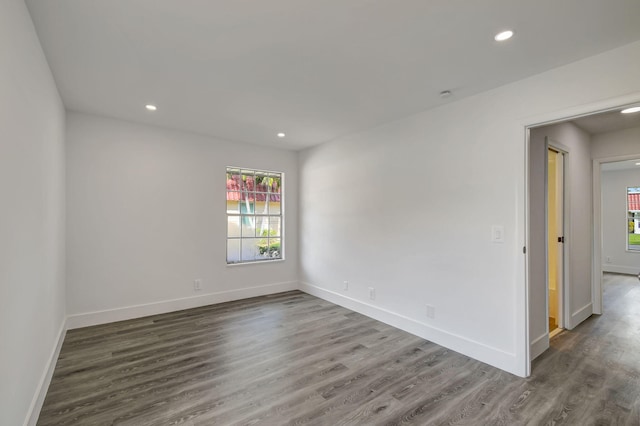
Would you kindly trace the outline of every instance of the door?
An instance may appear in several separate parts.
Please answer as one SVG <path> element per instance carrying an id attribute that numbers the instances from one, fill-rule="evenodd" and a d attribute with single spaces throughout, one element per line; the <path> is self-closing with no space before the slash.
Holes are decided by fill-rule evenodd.
<path id="1" fill-rule="evenodd" d="M 563 314 L 563 298 L 565 261 L 564 244 L 565 240 L 564 227 L 565 223 L 564 216 L 565 204 L 564 197 L 565 193 L 564 186 L 565 179 L 564 172 L 565 159 L 566 153 L 549 146 L 547 154 L 547 259 L 548 320 L 550 337 L 556 334 L 564 327 Z"/>

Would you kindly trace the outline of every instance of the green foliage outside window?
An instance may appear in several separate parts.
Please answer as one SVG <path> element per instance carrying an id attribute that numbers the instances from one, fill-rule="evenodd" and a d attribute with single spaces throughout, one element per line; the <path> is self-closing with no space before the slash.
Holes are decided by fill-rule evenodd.
<path id="1" fill-rule="evenodd" d="M 279 238 L 264 238 L 258 241 L 258 245 L 259 251 L 261 255 L 266 255 L 269 257 L 279 257 L 281 250 L 281 244 Z M 264 230 L 261 234 L 262 237 L 275 237 L 277 234 L 275 230 L 269 230 L 271 231 Z"/>

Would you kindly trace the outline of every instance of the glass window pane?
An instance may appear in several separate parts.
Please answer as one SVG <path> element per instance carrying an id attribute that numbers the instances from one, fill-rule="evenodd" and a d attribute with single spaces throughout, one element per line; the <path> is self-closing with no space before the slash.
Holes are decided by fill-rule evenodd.
<path id="1" fill-rule="evenodd" d="M 230 201 L 228 197 L 227 199 L 227 213 L 240 213 L 239 201 Z"/>
<path id="2" fill-rule="evenodd" d="M 277 200 L 271 200 L 268 204 L 268 214 L 273 215 L 279 215 L 281 212 L 280 202 L 279 199 Z"/>
<path id="3" fill-rule="evenodd" d="M 281 235 L 281 218 L 277 216 L 271 216 L 269 220 L 269 235 L 270 237 L 279 236 Z"/>
<path id="4" fill-rule="evenodd" d="M 271 175 L 270 186 L 269 190 L 273 193 L 278 193 L 278 195 L 281 191 L 281 174 L 275 174 L 275 173 Z"/>
<path id="5" fill-rule="evenodd" d="M 281 250 L 280 245 L 280 238 L 261 238 L 258 244 L 259 248 L 259 252 L 262 259 L 275 258 L 281 258 L 280 254 Z"/>
<path id="6" fill-rule="evenodd" d="M 269 185 L 270 177 L 268 174 L 264 173 L 257 173 L 255 178 L 256 180 L 256 184 L 255 188 L 256 192 L 260 192 L 264 193 L 269 192 Z"/>
<path id="7" fill-rule="evenodd" d="M 252 171 L 244 170 L 242 172 L 242 190 L 245 191 L 253 192 L 255 191 L 254 180 L 255 179 L 254 174 Z"/>
<path id="8" fill-rule="evenodd" d="M 628 218 L 627 223 L 628 237 L 627 246 L 628 250 L 640 251 L 640 187 L 627 187 L 627 204 Z"/>
<path id="9" fill-rule="evenodd" d="M 253 237 L 255 236 L 254 232 L 255 228 L 255 217 L 253 216 L 242 216 L 241 220 L 242 224 L 241 227 L 242 237 Z"/>
<path id="10" fill-rule="evenodd" d="M 227 239 L 227 263 L 237 263 L 241 261 L 240 251 L 241 245 L 241 239 Z"/>
<path id="11" fill-rule="evenodd" d="M 268 214 L 267 205 L 268 204 L 263 201 L 257 201 L 255 204 L 255 213 L 258 214 L 262 215 L 266 215 Z M 261 195 L 265 195 L 267 194 L 256 194 L 259 200 L 259 196 Z"/>
<path id="12" fill-rule="evenodd" d="M 241 261 L 249 261 L 256 260 L 261 258 L 259 248 L 259 239 L 255 238 L 243 238 L 241 241 Z"/>
<path id="13" fill-rule="evenodd" d="M 227 169 L 227 180 L 226 187 L 227 191 L 240 191 L 242 188 L 242 180 L 241 175 L 239 170 L 235 169 Z"/>
<path id="14" fill-rule="evenodd" d="M 281 196 L 282 174 L 277 172 L 270 172 L 239 168 L 227 167 L 227 185 L 226 190 L 227 212 L 227 252 L 227 263 L 237 263 L 282 258 L 281 253 L 280 241 L 283 223 L 281 213 Z"/>
<path id="15" fill-rule="evenodd" d="M 278 238 L 270 238 L 269 241 L 269 246 L 268 257 L 276 259 L 278 259 L 282 257 L 281 252 L 281 245 L 280 241 L 282 241 Z"/>
<path id="16" fill-rule="evenodd" d="M 240 237 L 241 235 L 240 224 L 240 217 L 238 216 L 228 216 L 228 223 L 227 236 L 230 237 Z"/>
<path id="17" fill-rule="evenodd" d="M 247 202 L 245 199 L 244 201 L 240 202 L 240 212 L 244 214 L 246 213 L 249 214 L 253 214 L 254 212 L 254 203 L 252 202 Z"/>
<path id="18" fill-rule="evenodd" d="M 267 217 L 256 217 L 255 237 L 266 237 L 268 236 L 269 226 L 269 218 Z"/>

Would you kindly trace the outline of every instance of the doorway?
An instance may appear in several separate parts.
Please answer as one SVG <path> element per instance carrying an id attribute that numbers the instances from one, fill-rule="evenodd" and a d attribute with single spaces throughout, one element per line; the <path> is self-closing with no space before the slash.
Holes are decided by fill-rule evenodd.
<path id="1" fill-rule="evenodd" d="M 549 305 L 555 302 L 549 299 L 548 265 L 547 192 L 548 144 L 560 141 L 571 150 L 564 153 L 564 228 L 565 244 L 558 243 L 564 256 L 563 263 L 562 285 L 555 287 L 559 297 L 558 305 L 564 312 L 558 312 L 556 326 L 561 330 L 571 330 L 591 315 L 602 313 L 602 285 L 603 263 L 615 261 L 616 257 L 603 253 L 602 229 L 601 164 L 626 160 L 640 160 L 637 142 L 640 130 L 640 114 L 621 114 L 622 110 L 632 106 L 640 106 L 638 94 L 628 97 L 609 100 L 603 103 L 537 117 L 526 127 L 525 150 L 526 209 L 525 220 L 525 264 L 527 317 L 526 337 L 529 343 L 525 356 L 530 373 L 531 362 L 550 347 L 550 333 L 554 328 L 554 321 L 549 325 Z M 564 151 L 563 146 L 556 146 L 556 152 Z M 624 214 L 620 220 L 624 223 Z"/>
<path id="2" fill-rule="evenodd" d="M 563 312 L 563 304 L 565 260 L 564 246 L 565 236 L 564 232 L 565 220 L 565 159 L 567 153 L 553 146 L 547 138 L 547 207 L 546 211 L 547 223 L 547 300 L 548 333 L 550 338 L 561 332 L 564 327 Z"/>

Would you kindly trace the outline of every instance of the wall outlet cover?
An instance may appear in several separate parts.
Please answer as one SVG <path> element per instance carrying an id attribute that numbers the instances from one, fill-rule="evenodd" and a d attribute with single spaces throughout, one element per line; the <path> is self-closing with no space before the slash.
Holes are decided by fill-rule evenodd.
<path id="1" fill-rule="evenodd" d="M 426 308 L 426 315 L 428 318 L 435 319 L 435 307 L 432 305 L 428 305 L 427 303 Z"/>

